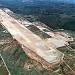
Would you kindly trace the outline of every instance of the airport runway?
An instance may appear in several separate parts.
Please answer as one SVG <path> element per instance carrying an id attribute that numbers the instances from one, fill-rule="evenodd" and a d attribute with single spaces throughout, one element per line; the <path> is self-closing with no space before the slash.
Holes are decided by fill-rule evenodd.
<path id="1" fill-rule="evenodd" d="M 0 19 L 2 20 L 1 23 L 3 26 L 4 27 L 5 27 L 12 36 L 14 38 L 22 45 L 27 47 L 38 55 L 45 60 L 50 63 L 57 62 L 55 61 L 60 61 L 60 60 L 62 56 L 62 54 L 58 51 L 52 48 L 53 47 L 49 47 L 44 43 L 43 43 L 42 39 L 33 33 L 24 26 L 21 24 L 15 19 L 10 16 L 1 9 L 0 10 Z"/>

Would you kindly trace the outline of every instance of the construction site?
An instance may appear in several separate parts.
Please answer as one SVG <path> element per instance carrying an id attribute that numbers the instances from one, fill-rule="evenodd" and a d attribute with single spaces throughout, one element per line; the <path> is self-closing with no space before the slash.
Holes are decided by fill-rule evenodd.
<path id="1" fill-rule="evenodd" d="M 54 30 L 50 28 L 44 24 L 40 22 L 32 22 L 32 23 L 26 20 L 24 20 L 21 18 L 17 18 L 14 14 L 13 12 L 6 8 L 1 8 L 0 11 L 0 43 L 0 52 L 2 59 L 3 57 L 4 62 L 6 65 L 8 73 L 4 75 L 7 75 L 9 72 L 9 75 L 75 75 L 75 36 L 71 36 L 75 34 L 69 34 L 68 32 L 62 31 Z"/>

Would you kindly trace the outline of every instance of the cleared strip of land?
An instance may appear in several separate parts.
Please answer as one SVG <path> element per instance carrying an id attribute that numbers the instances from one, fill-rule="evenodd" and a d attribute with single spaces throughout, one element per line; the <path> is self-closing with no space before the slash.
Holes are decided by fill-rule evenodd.
<path id="1" fill-rule="evenodd" d="M 0 10 L 0 15 L 1 23 L 8 31 L 13 37 L 14 38 L 21 44 L 24 46 L 25 46 L 31 50 L 45 60 L 50 63 L 52 63 L 56 61 L 60 61 L 60 60 L 62 56 L 62 54 L 58 51 L 52 48 L 53 47 L 48 47 L 47 45 L 43 43 L 42 39 L 40 38 L 25 27 L 21 24 L 15 19 L 10 16 L 1 9 Z"/>

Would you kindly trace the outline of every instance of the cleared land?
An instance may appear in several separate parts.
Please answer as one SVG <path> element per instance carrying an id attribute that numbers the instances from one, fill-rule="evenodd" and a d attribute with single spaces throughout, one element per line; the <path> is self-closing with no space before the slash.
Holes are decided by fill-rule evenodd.
<path id="1" fill-rule="evenodd" d="M 0 9 L 0 13 L 2 22 L 1 23 L 9 32 L 13 37 L 14 38 L 21 44 L 24 46 L 25 46 L 34 52 L 38 55 L 45 60 L 50 63 L 57 62 L 58 61 L 59 62 L 62 56 L 62 55 L 63 54 L 49 46 L 42 41 L 42 39 L 41 39 L 36 35 L 29 30 L 21 24 L 15 19 L 10 16 L 4 12 L 4 11 Z"/>

